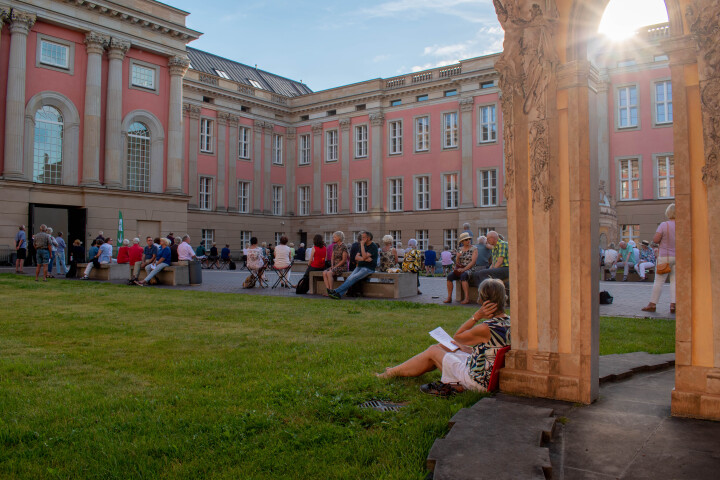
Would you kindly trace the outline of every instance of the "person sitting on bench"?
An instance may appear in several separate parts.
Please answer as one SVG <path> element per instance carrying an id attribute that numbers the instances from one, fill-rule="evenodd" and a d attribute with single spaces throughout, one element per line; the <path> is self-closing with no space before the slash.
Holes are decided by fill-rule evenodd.
<path id="1" fill-rule="evenodd" d="M 510 317 L 505 314 L 505 288 L 501 280 L 487 279 L 479 287 L 479 303 L 481 307 L 457 330 L 453 337 L 453 343 L 460 348 L 453 352 L 439 344 L 432 345 L 423 352 L 394 367 L 388 367 L 383 374 L 375 374 L 381 378 L 406 377 L 416 377 L 439 368 L 442 373 L 440 381 L 423 385 L 419 388 L 425 393 L 438 396 L 448 396 L 467 390 L 486 392 L 497 353 L 502 348 L 511 344 Z"/>
<path id="2" fill-rule="evenodd" d="M 129 262 L 130 276 L 129 281 L 133 283 L 137 280 L 143 261 L 144 252 L 143 248 L 139 245 L 140 239 L 136 237 L 133 240 L 133 245 L 129 249 Z"/>
<path id="3" fill-rule="evenodd" d="M 332 236 L 333 244 L 331 266 L 323 271 L 323 279 L 327 289 L 332 289 L 334 279 L 348 270 L 348 250 L 344 242 L 345 237 L 343 231 L 335 231 Z"/>
<path id="4" fill-rule="evenodd" d="M 112 246 L 111 244 L 98 239 L 96 243 L 100 245 L 97 253 L 93 260 L 89 262 L 85 270 L 83 275 L 82 280 L 88 280 L 90 274 L 92 270 L 95 266 L 95 259 L 99 265 L 106 264 L 110 264 L 112 260 Z"/>
<path id="5" fill-rule="evenodd" d="M 487 234 L 487 244 L 492 246 L 491 264 L 490 268 L 478 271 L 473 275 L 474 284 L 480 285 L 485 279 L 490 278 L 505 280 L 509 278 L 508 242 L 500 239 L 497 232 L 492 231 Z"/>
<path id="6" fill-rule="evenodd" d="M 171 264 L 171 259 L 170 240 L 167 238 L 160 238 L 161 248 L 154 262 L 145 267 L 147 274 L 146 278 L 142 281 L 135 281 L 136 285 L 143 286 L 147 284 L 160 272 Z"/>
<path id="7" fill-rule="evenodd" d="M 178 255 L 178 261 L 191 261 L 197 258 L 195 252 L 192 247 L 190 243 L 190 239 L 189 235 L 184 235 L 182 238 L 182 244 L 181 242 L 177 249 Z"/>
<path id="8" fill-rule="evenodd" d="M 360 251 L 356 256 L 357 266 L 351 275 L 336 289 L 328 289 L 328 296 L 333 299 L 339 300 L 353 285 L 374 273 L 378 262 L 378 245 L 372 242 L 373 236 L 370 232 L 365 231 L 361 234 L 360 247 Z"/>

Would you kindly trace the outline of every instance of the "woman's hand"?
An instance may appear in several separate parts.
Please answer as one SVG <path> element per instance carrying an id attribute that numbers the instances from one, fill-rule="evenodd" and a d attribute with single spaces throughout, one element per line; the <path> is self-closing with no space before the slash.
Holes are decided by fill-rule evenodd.
<path id="1" fill-rule="evenodd" d="M 465 353 L 470 354 L 472 353 L 472 348 L 468 346 L 458 343 L 453 340 L 452 339 L 452 343 L 458 347 L 459 347 L 459 350 Z"/>
<path id="2" fill-rule="evenodd" d="M 497 308 L 497 304 L 494 303 L 488 300 L 486 300 L 482 305 L 480 309 L 479 309 L 474 313 L 472 318 L 476 321 L 492 318 L 492 316 L 495 312 Z"/>

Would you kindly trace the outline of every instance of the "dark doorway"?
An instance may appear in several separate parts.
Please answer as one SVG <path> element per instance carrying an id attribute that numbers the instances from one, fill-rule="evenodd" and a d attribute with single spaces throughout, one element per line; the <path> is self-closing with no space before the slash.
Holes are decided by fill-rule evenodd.
<path id="1" fill-rule="evenodd" d="M 44 224 L 53 228 L 55 235 L 58 232 L 63 232 L 65 241 L 68 247 L 65 253 L 68 255 L 73 242 L 77 239 L 81 241 L 84 249 L 86 249 L 85 240 L 86 229 L 87 209 L 81 207 L 40 204 L 31 204 L 29 211 L 29 236 L 39 231 L 40 224 Z"/>
<path id="2" fill-rule="evenodd" d="M 299 230 L 298 234 L 299 234 L 300 239 L 300 243 L 307 245 L 307 232 L 302 231 L 304 230 Z M 299 244 L 298 245 L 299 247 Z"/>

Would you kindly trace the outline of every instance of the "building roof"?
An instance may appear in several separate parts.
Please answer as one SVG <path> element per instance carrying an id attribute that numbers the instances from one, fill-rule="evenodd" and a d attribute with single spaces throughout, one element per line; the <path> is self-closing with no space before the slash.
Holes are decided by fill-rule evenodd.
<path id="1" fill-rule="evenodd" d="M 265 90 L 281 95 L 292 97 L 313 93 L 305 84 L 277 75 L 197 49 L 187 46 L 187 53 L 190 59 L 192 69 L 216 76 L 221 76 L 218 71 L 225 72 L 230 80 L 253 87 L 258 88 L 251 80 L 257 82 Z"/>

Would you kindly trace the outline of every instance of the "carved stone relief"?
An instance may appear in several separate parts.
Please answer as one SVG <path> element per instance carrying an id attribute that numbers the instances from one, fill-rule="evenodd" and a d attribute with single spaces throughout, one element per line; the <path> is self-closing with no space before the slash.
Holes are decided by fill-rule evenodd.
<path id="1" fill-rule="evenodd" d="M 183 110 L 186 115 L 191 118 L 200 119 L 201 109 L 198 105 L 188 104 L 187 103 L 183 105 Z"/>

